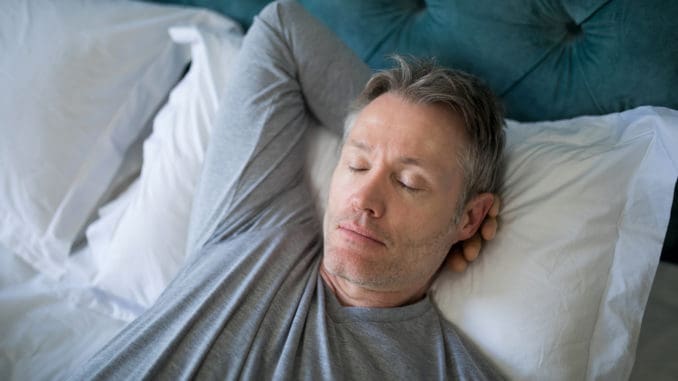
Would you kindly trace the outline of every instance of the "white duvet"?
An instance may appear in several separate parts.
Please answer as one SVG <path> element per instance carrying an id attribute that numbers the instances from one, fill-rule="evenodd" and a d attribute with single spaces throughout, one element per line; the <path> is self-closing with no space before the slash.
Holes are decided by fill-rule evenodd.
<path id="1" fill-rule="evenodd" d="M 65 280 L 55 281 L 43 274 L 37 272 L 4 247 L 0 246 L 0 378 L 4 380 L 57 380 L 64 379 L 92 355 L 125 326 L 126 322 L 87 308 L 77 306 L 76 300 L 92 297 L 90 292 L 82 289 L 78 283 Z"/>

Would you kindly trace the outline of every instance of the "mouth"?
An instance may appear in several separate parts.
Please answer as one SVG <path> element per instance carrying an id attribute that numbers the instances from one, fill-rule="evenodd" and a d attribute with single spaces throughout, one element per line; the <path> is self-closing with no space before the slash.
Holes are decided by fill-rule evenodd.
<path id="1" fill-rule="evenodd" d="M 352 223 L 346 224 L 338 224 L 338 230 L 349 236 L 353 240 L 377 244 L 384 246 L 386 246 L 385 242 L 381 240 L 379 236 L 371 230 Z"/>

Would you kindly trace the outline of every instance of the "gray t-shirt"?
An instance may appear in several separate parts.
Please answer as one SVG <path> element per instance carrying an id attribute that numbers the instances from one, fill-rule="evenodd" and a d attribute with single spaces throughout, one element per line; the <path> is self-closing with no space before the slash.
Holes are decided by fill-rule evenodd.
<path id="1" fill-rule="evenodd" d="M 303 135 L 307 127 L 321 125 L 340 131 L 346 103 L 355 96 L 369 75 L 369 69 L 327 30 L 292 0 L 268 5 L 248 30 L 220 107 L 220 115 L 212 134 L 192 212 L 188 249 L 191 254 L 184 267 L 153 306 L 122 331 L 83 367 L 75 379 L 288 379 L 378 380 L 487 379 L 500 378 L 483 358 L 442 317 L 428 297 L 400 309 L 343 307 L 325 286 L 318 271 L 322 256 L 322 231 L 303 172 L 304 153 Z"/>
<path id="2" fill-rule="evenodd" d="M 342 306 L 331 291 L 326 288 L 318 272 L 322 248 L 320 227 L 311 212 L 307 218 L 280 226 L 247 232 L 207 245 L 179 275 L 153 308 L 135 322 L 92 360 L 82 378 L 90 378 L 97 373 L 105 378 L 218 379 L 393 380 L 496 379 L 500 376 L 462 339 L 427 297 L 414 304 L 397 308 L 366 308 Z M 297 203 L 300 194 L 293 190 L 281 196 L 291 203 Z"/>

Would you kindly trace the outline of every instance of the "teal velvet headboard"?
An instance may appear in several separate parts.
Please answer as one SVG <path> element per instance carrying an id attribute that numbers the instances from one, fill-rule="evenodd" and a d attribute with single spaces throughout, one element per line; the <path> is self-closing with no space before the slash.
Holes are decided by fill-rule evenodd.
<path id="1" fill-rule="evenodd" d="M 375 68 L 386 67 L 388 54 L 395 52 L 420 56 L 436 56 L 440 63 L 467 71 L 485 79 L 504 102 L 510 118 L 522 121 L 560 119 L 587 114 L 603 114 L 620 111 L 642 105 L 656 105 L 678 109 L 678 0 L 609 0 L 569 1 L 419 0 L 368 1 L 364 0 L 299 0 L 305 7 L 338 34 L 358 55 Z M 230 1 L 224 0 L 160 0 L 164 2 L 198 5 L 213 9 L 230 16 L 248 26 L 256 14 L 269 0 Z"/>
<path id="2" fill-rule="evenodd" d="M 504 101 L 508 117 L 521 121 L 564 119 L 580 115 L 597 115 L 621 111 L 643 105 L 664 106 L 678 110 L 678 0 L 635 0 L 513 0 L 505 1 L 483 0 L 300 0 L 301 4 L 338 34 L 340 38 L 374 69 L 388 66 L 387 56 L 395 52 L 420 56 L 435 56 L 440 64 L 461 69 L 483 78 Z M 254 17 L 270 0 L 151 0 L 157 2 L 200 6 L 212 9 L 231 17 L 248 27 Z M 674 194 L 674 204 L 663 256 L 678 261 L 678 204 Z"/>

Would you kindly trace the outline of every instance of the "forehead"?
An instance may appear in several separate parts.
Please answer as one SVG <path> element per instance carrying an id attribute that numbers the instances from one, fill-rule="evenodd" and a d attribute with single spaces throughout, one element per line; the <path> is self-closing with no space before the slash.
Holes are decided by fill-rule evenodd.
<path id="1" fill-rule="evenodd" d="M 391 93 L 385 93 L 373 100 L 357 115 L 352 129 L 347 138 L 348 145 L 368 151 L 372 149 L 390 152 L 401 156 L 404 155 L 440 166 L 446 164 L 455 163 L 458 153 L 466 143 L 465 134 L 461 118 L 443 105 L 433 104 L 417 104 L 407 101 L 399 95 Z"/>

